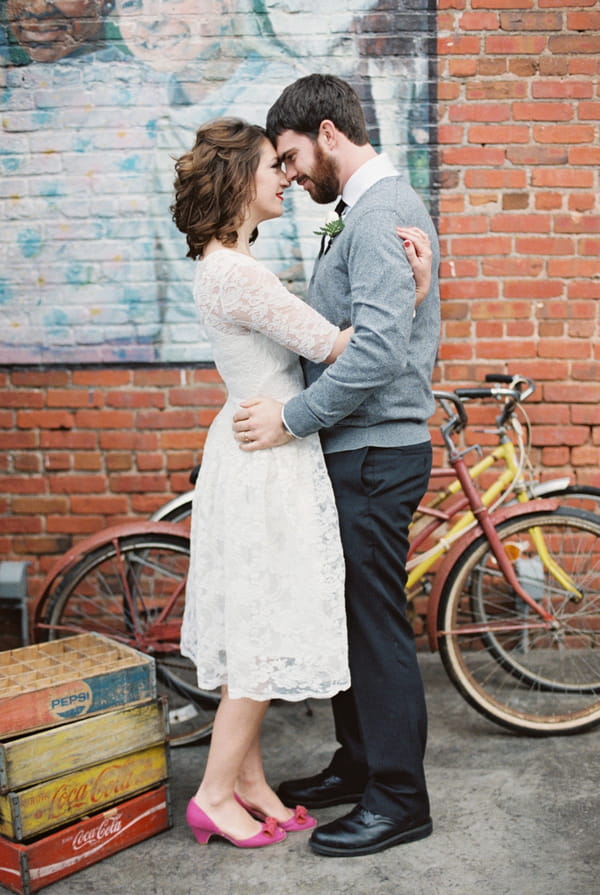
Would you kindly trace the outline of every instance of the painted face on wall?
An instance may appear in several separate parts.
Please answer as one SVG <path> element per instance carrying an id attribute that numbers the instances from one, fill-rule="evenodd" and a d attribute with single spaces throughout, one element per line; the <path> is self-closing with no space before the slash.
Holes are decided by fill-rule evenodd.
<path id="1" fill-rule="evenodd" d="M 218 55 L 220 39 L 229 30 L 236 0 L 116 0 L 114 6 L 120 32 L 131 53 L 155 69 L 161 71 L 178 71 L 197 58 L 210 58 L 214 55 Z"/>
<path id="2" fill-rule="evenodd" d="M 98 39 L 102 31 L 104 0 L 19 0 L 7 0 L 7 17 L 12 33 L 19 44 L 35 62 L 53 62 L 71 54 Z"/>
<path id="3" fill-rule="evenodd" d="M 362 0 L 330 0 L 326 4 L 321 0 L 265 0 L 265 8 L 276 36 L 285 42 L 290 34 L 295 41 L 302 55 L 327 56 L 337 44 L 343 41 L 350 30 L 353 19 L 363 14 L 375 3 Z"/>

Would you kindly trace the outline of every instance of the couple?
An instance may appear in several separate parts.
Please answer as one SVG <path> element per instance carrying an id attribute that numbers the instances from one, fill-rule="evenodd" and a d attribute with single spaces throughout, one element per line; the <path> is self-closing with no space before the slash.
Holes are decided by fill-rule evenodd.
<path id="1" fill-rule="evenodd" d="M 426 421 L 434 409 L 430 381 L 438 343 L 437 240 L 431 219 L 415 193 L 369 143 L 359 99 L 338 77 L 314 74 L 288 86 L 267 114 L 267 129 L 226 118 L 200 127 L 194 148 L 176 161 L 174 220 L 187 239 L 188 255 L 197 260 L 193 294 L 212 342 L 216 366 L 228 388 L 228 399 L 209 431 L 193 503 L 190 568 L 180 650 L 196 663 L 201 688 L 223 687 L 204 775 L 186 815 L 198 843 L 220 834 L 238 847 L 258 847 L 281 841 L 288 832 L 312 829 L 310 844 L 315 853 L 334 856 L 364 855 L 427 836 L 432 830 L 423 764 L 426 735 L 426 709 L 404 592 L 408 525 L 428 482 L 432 453 Z M 260 222 L 281 215 L 285 190 L 294 179 L 319 203 L 329 203 L 341 194 L 345 208 L 314 267 L 307 304 L 293 295 L 250 254 Z M 332 697 L 338 748 L 328 768 L 314 777 L 282 783 L 276 794 L 266 782 L 260 750 L 260 727 L 271 698 L 302 700 L 308 697 Z M 347 803 L 356 805 L 349 814 L 319 827 L 307 810 Z"/>

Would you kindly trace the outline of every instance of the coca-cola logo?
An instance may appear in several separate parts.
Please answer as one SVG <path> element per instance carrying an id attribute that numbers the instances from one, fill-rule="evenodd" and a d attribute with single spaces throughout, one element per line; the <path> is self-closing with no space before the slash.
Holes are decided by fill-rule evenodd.
<path id="1" fill-rule="evenodd" d="M 96 827 L 78 830 L 72 841 L 72 847 L 73 851 L 77 851 L 85 849 L 90 849 L 95 846 L 109 841 L 117 836 L 123 831 L 122 814 L 117 814 L 106 817 L 103 817 L 100 823 Z"/>
<path id="2" fill-rule="evenodd" d="M 70 720 L 85 714 L 90 710 L 92 703 L 92 692 L 88 684 L 84 681 L 72 681 L 52 688 L 49 701 L 49 712 L 55 719 Z"/>

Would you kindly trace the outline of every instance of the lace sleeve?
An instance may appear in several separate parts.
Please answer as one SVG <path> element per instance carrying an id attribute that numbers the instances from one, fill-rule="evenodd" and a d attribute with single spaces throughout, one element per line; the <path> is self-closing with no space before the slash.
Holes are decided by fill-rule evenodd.
<path id="1" fill-rule="evenodd" d="M 275 275 L 256 260 L 238 254 L 232 264 L 228 253 L 229 263 L 220 272 L 218 279 L 218 306 L 223 319 L 262 333 L 266 336 L 314 362 L 322 362 L 330 353 L 339 331 L 338 327 L 332 324 L 298 297 L 286 289 Z M 214 302 L 211 310 L 217 311 Z"/>

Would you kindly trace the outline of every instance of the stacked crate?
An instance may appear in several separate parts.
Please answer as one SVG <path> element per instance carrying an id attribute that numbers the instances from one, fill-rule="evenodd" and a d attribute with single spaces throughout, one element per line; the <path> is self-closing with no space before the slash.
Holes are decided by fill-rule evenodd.
<path id="1" fill-rule="evenodd" d="M 22 895 L 26 895 L 171 826 L 168 780 L 168 721 L 165 701 L 157 698 L 154 660 L 99 635 L 90 633 L 0 653 L 0 884 Z"/>

